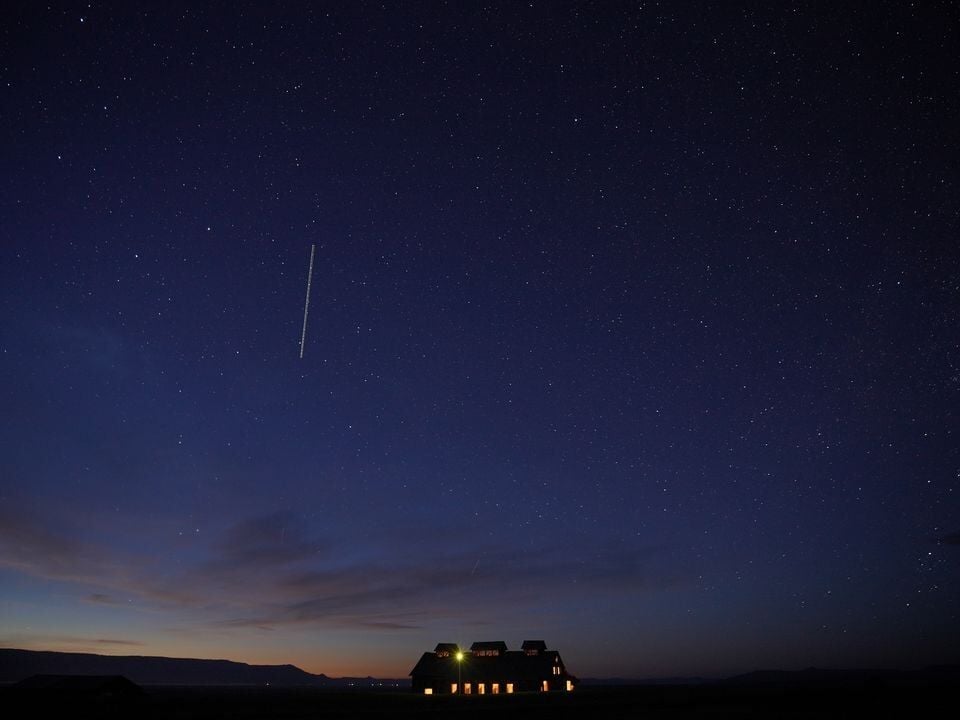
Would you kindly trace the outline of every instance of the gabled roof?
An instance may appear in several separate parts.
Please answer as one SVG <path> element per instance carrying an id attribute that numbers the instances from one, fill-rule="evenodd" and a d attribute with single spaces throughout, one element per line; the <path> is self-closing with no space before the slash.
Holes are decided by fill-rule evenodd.
<path id="1" fill-rule="evenodd" d="M 438 653 L 446 652 L 452 654 L 454 654 L 459 651 L 459 646 L 455 643 L 438 643 L 433 652 Z"/>
<path id="2" fill-rule="evenodd" d="M 471 646 L 471 652 L 497 651 L 502 654 L 507 652 L 507 646 L 505 642 L 501 641 L 488 641 L 484 642 L 474 642 Z"/>
<path id="3" fill-rule="evenodd" d="M 524 651 L 531 651 L 544 652 L 547 650 L 546 643 L 541 640 L 525 640 L 522 644 L 521 649 Z"/>
<path id="4" fill-rule="evenodd" d="M 449 658 L 440 658 L 435 653 L 425 652 L 423 654 L 409 674 L 409 675 L 422 674 L 430 675 L 437 674 L 434 672 L 437 662 L 449 663 Z"/>

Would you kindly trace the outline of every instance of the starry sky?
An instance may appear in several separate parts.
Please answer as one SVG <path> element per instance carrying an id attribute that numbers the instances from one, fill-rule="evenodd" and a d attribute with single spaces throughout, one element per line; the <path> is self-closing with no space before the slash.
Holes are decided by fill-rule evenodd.
<path id="1" fill-rule="evenodd" d="M 960 95 L 960 14 L 955 3 L 437 2 L 264 3 L 234 2 L 3 3 L 0 44 L 0 646 L 291 663 L 316 673 L 401 677 L 437 642 L 544 639 L 579 677 L 721 676 L 761 668 L 916 666 L 960 660 L 960 333 Z M 300 344 L 311 245 L 316 253 L 302 360 Z"/>

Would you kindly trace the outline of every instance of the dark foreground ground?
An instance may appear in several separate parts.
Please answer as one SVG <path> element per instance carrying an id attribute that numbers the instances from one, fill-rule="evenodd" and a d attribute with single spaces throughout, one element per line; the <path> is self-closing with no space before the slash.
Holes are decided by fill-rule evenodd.
<path id="1" fill-rule="evenodd" d="M 125 699 L 62 697 L 0 688 L 0 703 L 5 717 L 104 718 L 138 718 L 176 720 L 226 718 L 251 719 L 420 718 L 532 719 L 597 718 L 923 718 L 954 717 L 956 687 L 939 685 L 926 687 L 795 688 L 698 686 L 580 687 L 573 693 L 561 695 L 520 694 L 511 696 L 451 697 L 415 695 L 411 692 L 336 691 L 312 689 L 148 687 L 141 698 Z"/>

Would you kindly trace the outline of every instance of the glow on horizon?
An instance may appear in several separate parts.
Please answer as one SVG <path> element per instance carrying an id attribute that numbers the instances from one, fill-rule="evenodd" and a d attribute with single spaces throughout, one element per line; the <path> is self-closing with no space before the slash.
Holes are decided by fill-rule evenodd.
<path id="1" fill-rule="evenodd" d="M 145 642 L 92 637 L 43 635 L 31 636 L 14 634 L 4 636 L 0 642 L 2 647 L 39 651 L 94 654 L 108 656 L 136 656 L 207 660 L 225 660 L 252 665 L 293 665 L 308 673 L 333 677 L 371 677 L 394 679 L 405 678 L 418 657 L 411 660 L 408 668 L 401 662 L 370 662 L 372 657 L 343 654 L 333 650 L 312 654 L 294 653 L 278 648 L 270 649 L 227 647 L 221 649 L 186 643 L 163 642 Z"/>

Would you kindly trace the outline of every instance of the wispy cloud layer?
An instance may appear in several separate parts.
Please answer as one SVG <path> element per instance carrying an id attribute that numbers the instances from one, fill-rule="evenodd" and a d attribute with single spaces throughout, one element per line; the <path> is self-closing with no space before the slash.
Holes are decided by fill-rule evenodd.
<path id="1" fill-rule="evenodd" d="M 61 528 L 54 528 L 54 524 L 39 514 L 19 507 L 16 512 L 9 508 L 0 512 L 0 566 L 20 571 L 33 577 L 74 583 L 99 589 L 84 596 L 88 602 L 107 604 L 116 603 L 109 591 L 131 594 L 157 602 L 178 605 L 194 603 L 201 600 L 185 584 L 165 582 L 160 558 L 114 550 L 100 544 L 90 542 Z"/>
<path id="2" fill-rule="evenodd" d="M 144 647 L 145 643 L 133 640 L 125 639 L 56 634 L 35 634 L 16 633 L 0 636 L 0 646 L 46 649 L 55 649 L 69 651 L 81 651 L 85 650 L 101 652 L 115 649 Z"/>
<path id="3" fill-rule="evenodd" d="M 185 613 L 211 627 L 264 629 L 301 624 L 395 630 L 416 629 L 439 619 L 457 617 L 483 621 L 494 601 L 497 609 L 537 607 L 553 592 L 570 598 L 580 592 L 641 592 L 677 584 L 680 576 L 657 569 L 651 557 L 595 551 L 588 557 L 542 548 L 523 551 L 491 543 L 474 549 L 443 552 L 430 543 L 369 553 L 345 540 L 340 544 L 307 535 L 291 511 L 246 518 L 223 531 L 191 565 L 174 568 L 164 565 L 161 558 L 119 553 L 49 529 L 39 516 L 3 514 L 0 518 L 0 563 L 33 576 L 81 584 L 88 588 L 82 597 L 88 604 L 119 605 L 118 594 L 132 594 L 177 617 Z"/>

